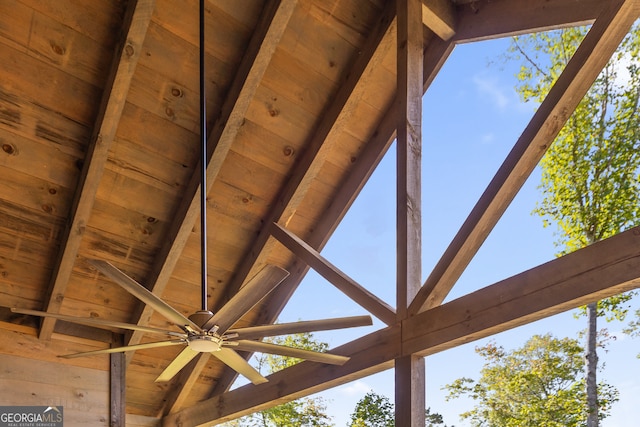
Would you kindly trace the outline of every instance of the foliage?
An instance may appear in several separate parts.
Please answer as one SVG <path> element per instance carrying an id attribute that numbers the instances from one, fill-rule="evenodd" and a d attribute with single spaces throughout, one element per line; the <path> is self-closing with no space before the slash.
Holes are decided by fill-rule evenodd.
<path id="1" fill-rule="evenodd" d="M 491 343 L 475 349 L 485 360 L 480 379 L 476 381 L 468 378 L 461 378 L 444 387 L 449 391 L 448 399 L 468 396 L 477 402 L 473 409 L 460 415 L 464 419 L 468 419 L 473 427 L 576 427 L 584 425 L 587 415 L 585 408 L 584 371 L 583 349 L 576 340 L 567 338 L 559 339 L 548 334 L 543 336 L 537 335 L 528 340 L 523 347 L 509 352 L 500 346 Z M 602 382 L 599 386 L 600 400 L 600 417 L 605 419 L 611 406 L 618 398 L 617 389 Z"/>
<path id="2" fill-rule="evenodd" d="M 326 411 L 326 401 L 319 397 L 311 398 L 307 397 L 279 405 L 226 424 L 229 427 L 328 427 L 333 425 Z M 328 344 L 315 340 L 311 333 L 300 333 L 282 337 L 270 338 L 263 340 L 276 344 L 316 351 L 324 351 L 328 350 Z M 300 359 L 268 354 L 262 354 L 256 357 L 258 370 L 263 373 L 270 374 L 298 363 Z"/>
<path id="3" fill-rule="evenodd" d="M 443 417 L 441 414 L 437 413 L 431 413 L 431 412 L 430 408 L 427 408 L 425 412 L 425 426 L 428 427 L 436 427 L 440 426 L 443 427 L 447 427 L 444 422 Z M 455 427 L 453 425 L 449 427 Z"/>
<path id="4" fill-rule="evenodd" d="M 270 338 L 263 339 L 266 342 L 270 342 L 279 345 L 298 348 L 319 352 L 325 352 L 330 348 L 327 343 L 316 340 L 312 333 L 299 333 L 280 337 Z M 258 364 L 258 368 L 261 372 L 264 370 L 270 374 L 289 367 L 300 362 L 302 359 L 267 354 L 265 353 L 256 357 Z"/>
<path id="5" fill-rule="evenodd" d="M 395 424 L 394 409 L 393 405 L 386 396 L 379 395 L 371 390 L 361 399 L 357 403 L 354 411 L 351 416 L 349 427 L 393 427 Z"/>
<path id="6" fill-rule="evenodd" d="M 541 162 L 542 172 L 541 190 L 545 196 L 534 212 L 542 217 L 545 226 L 552 222 L 558 226 L 558 245 L 562 247 L 561 254 L 570 252 L 611 236 L 640 223 L 640 87 L 640 26 L 636 25 L 604 68 L 557 136 Z M 578 47 L 588 29 L 582 27 L 529 35 L 513 38 L 511 54 L 522 61 L 517 90 L 523 99 L 542 102 Z M 586 354 L 587 361 L 586 404 L 589 408 L 588 427 L 598 427 L 598 402 L 596 374 L 598 361 L 596 346 L 597 318 L 603 316 L 610 320 L 622 320 L 627 316 L 628 302 L 634 293 L 626 293 L 590 304 L 580 310 L 588 319 Z"/>
<path id="7" fill-rule="evenodd" d="M 606 66 L 559 134 L 541 162 L 542 176 L 540 187 L 544 195 L 534 212 L 542 217 L 545 226 L 555 223 L 558 228 L 558 244 L 564 254 L 611 236 L 640 223 L 640 81 L 640 26 L 636 25 Z M 522 62 L 516 89 L 525 101 L 541 102 L 568 62 L 587 31 L 586 27 L 581 27 L 515 37 L 511 47 L 512 58 Z M 599 302 L 598 314 L 622 320 L 626 314 L 629 294 Z"/>
<path id="8" fill-rule="evenodd" d="M 379 395 L 373 391 L 369 391 L 363 398 L 359 400 L 349 422 L 348 427 L 394 427 L 395 423 L 394 406 L 386 396 Z M 447 427 L 444 423 L 442 415 L 437 413 L 431 413 L 430 407 L 425 410 L 425 427 Z"/>

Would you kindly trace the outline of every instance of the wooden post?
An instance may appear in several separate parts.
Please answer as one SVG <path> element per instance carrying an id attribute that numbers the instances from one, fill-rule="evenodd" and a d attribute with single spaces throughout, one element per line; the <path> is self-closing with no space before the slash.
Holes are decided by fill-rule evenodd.
<path id="1" fill-rule="evenodd" d="M 125 397 L 126 383 L 126 361 L 125 354 L 121 352 L 119 353 L 110 353 L 110 427 L 125 427 L 126 423 L 126 401 Z M 114 335 L 114 346 L 122 345 L 123 341 L 121 337 Z"/>
<path id="2" fill-rule="evenodd" d="M 421 281 L 421 133 L 423 82 L 423 49 L 422 6 L 421 0 L 397 0 L 398 25 L 397 46 L 397 95 L 398 103 L 397 148 L 397 310 L 398 322 L 408 317 L 408 306 L 420 289 Z M 410 355 L 395 360 L 395 391 L 396 425 L 400 427 L 424 427 L 425 417 L 425 370 L 423 358 Z"/>

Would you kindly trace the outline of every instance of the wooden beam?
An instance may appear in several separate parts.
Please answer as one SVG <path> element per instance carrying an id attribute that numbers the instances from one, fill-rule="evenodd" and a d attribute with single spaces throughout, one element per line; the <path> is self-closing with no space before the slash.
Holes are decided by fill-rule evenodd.
<path id="1" fill-rule="evenodd" d="M 592 23 L 610 0 L 481 0 L 458 6 L 456 32 L 452 39 L 457 43 L 465 43 L 511 36 L 527 33 L 544 31 L 571 26 L 587 25 Z"/>
<path id="2" fill-rule="evenodd" d="M 395 139 L 396 135 L 396 112 L 397 102 L 393 100 L 383 118 L 380 122 L 366 148 L 356 160 L 350 172 L 322 216 L 307 239 L 307 243 L 318 250 L 323 248 L 355 199 Z M 290 275 L 286 283 L 280 286 L 269 296 L 270 302 L 268 309 L 263 311 L 263 316 L 257 323 L 268 323 L 274 320 L 266 320 L 275 318 L 280 311 L 290 296 L 304 277 L 309 268 L 307 264 L 301 265 L 295 262 L 288 268 Z M 430 85 L 454 47 L 452 43 L 436 39 L 427 48 L 425 52 L 424 73 L 424 90 Z"/>
<path id="3" fill-rule="evenodd" d="M 288 24 L 290 18 L 297 4 L 297 0 L 272 0 L 267 3 L 237 71 L 220 114 L 208 138 L 211 149 L 206 173 L 208 192 L 212 186 L 219 172 L 231 146 L 242 126 L 245 114 Z M 177 262 L 180 257 L 200 212 L 200 166 L 198 165 L 185 192 L 185 196 L 175 216 L 176 220 L 172 223 L 164 244 L 160 250 L 148 279 L 150 290 L 159 296 L 163 293 Z M 188 395 L 194 382 L 189 378 L 197 377 L 201 371 L 202 365 L 194 363 L 181 371 L 182 386 L 174 389 L 164 410 L 174 410 Z M 139 304 L 133 317 L 133 322 L 139 324 L 148 324 L 153 313 L 151 308 L 143 304 Z M 138 344 L 142 338 L 143 334 L 135 332 L 128 336 L 127 345 Z M 127 355 L 129 363 L 132 355 Z"/>
<path id="4" fill-rule="evenodd" d="M 422 137 L 421 126 L 422 121 L 423 69 L 423 39 L 420 15 L 421 7 L 416 0 L 398 0 L 397 75 L 398 82 L 397 151 L 397 209 L 396 213 L 397 229 L 397 314 L 400 321 L 406 317 L 409 304 L 420 288 L 421 282 L 421 166 Z"/>
<path id="5" fill-rule="evenodd" d="M 412 355 L 403 355 L 395 360 L 394 370 L 395 388 L 395 425 L 402 426 L 406 426 L 421 427 L 425 425 L 425 403 L 426 399 L 425 380 L 425 361 L 423 357 Z"/>
<path id="6" fill-rule="evenodd" d="M 535 114 L 481 197 L 424 284 L 410 308 L 412 314 L 437 306 L 442 302 L 535 167 L 626 34 L 638 15 L 638 2 L 634 0 L 620 1 L 610 1 L 595 23 Z"/>
<path id="7" fill-rule="evenodd" d="M 421 11 L 423 6 L 419 0 L 397 0 L 397 88 L 398 108 L 396 145 L 397 149 L 396 232 L 397 269 L 396 290 L 397 321 L 403 321 L 408 315 L 408 306 L 420 289 L 422 279 L 421 274 L 422 254 L 421 249 L 422 227 L 421 193 L 422 133 L 423 59 L 424 48 Z M 421 427 L 425 426 L 425 371 L 423 358 L 408 355 L 395 359 L 395 424 L 400 426 Z"/>
<path id="8" fill-rule="evenodd" d="M 270 233 L 291 251 L 342 292 L 365 309 L 388 325 L 392 325 L 396 323 L 396 314 L 393 308 L 356 282 L 346 274 L 333 265 L 309 245 L 297 236 L 280 225 L 274 222 Z"/>
<path id="9" fill-rule="evenodd" d="M 62 236 L 61 246 L 53 271 L 45 299 L 44 311 L 58 313 L 63 302 L 65 291 L 77 257 L 81 241 L 93 207 L 97 191 L 107 159 L 109 149 L 115 137 L 116 132 L 124 107 L 126 98 L 136 66 L 142 50 L 142 46 L 155 6 L 155 0 L 137 0 L 129 2 L 123 23 L 122 38 L 119 42 L 105 87 L 100 107 L 72 204 L 68 220 Z M 56 321 L 52 318 L 44 318 L 39 333 L 39 339 L 50 340 Z"/>
<path id="10" fill-rule="evenodd" d="M 406 319 L 402 324 L 380 330 L 332 350 L 337 354 L 350 356 L 351 360 L 341 367 L 305 362 L 283 370 L 268 377 L 269 382 L 258 386 L 248 385 L 201 402 L 163 419 L 163 427 L 213 425 L 318 392 L 393 367 L 393 360 L 412 355 L 421 356 L 431 354 L 583 305 L 590 302 L 640 287 L 640 226 L 497 283 L 455 300 Z"/>
<path id="11" fill-rule="evenodd" d="M 534 268 L 410 318 L 403 325 L 403 354 L 413 354 L 428 355 L 500 332 L 640 287 L 640 226 Z"/>
<path id="12" fill-rule="evenodd" d="M 422 20 L 423 24 L 435 33 L 439 37 L 444 40 L 448 40 L 453 37 L 456 31 L 456 11 L 453 4 L 450 0 L 422 0 Z"/>
<path id="13" fill-rule="evenodd" d="M 126 362 L 124 353 L 110 353 L 110 427 L 126 427 Z M 119 337 L 113 340 L 117 345 L 121 345 L 122 339 Z"/>

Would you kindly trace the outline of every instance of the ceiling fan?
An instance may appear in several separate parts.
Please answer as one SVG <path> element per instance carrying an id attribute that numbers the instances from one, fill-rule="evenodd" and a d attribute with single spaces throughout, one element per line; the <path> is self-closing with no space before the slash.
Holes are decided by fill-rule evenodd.
<path id="1" fill-rule="evenodd" d="M 221 309 L 214 313 L 207 309 L 206 184 L 207 134 L 206 127 L 204 61 L 204 0 L 200 0 L 200 113 L 202 146 L 201 169 L 201 272 L 202 308 L 191 315 L 186 317 L 126 274 L 107 261 L 89 260 L 92 266 L 178 327 L 182 332 L 93 318 L 81 318 L 32 310 L 12 308 L 15 313 L 47 317 L 92 326 L 139 331 L 152 334 L 169 336 L 165 340 L 65 355 L 60 357 L 70 358 L 178 345 L 186 346 L 157 378 L 157 382 L 169 381 L 199 353 L 210 353 L 256 385 L 268 381 L 239 354 L 234 350 L 275 354 L 317 362 L 341 365 L 350 359 L 345 356 L 299 349 L 260 341 L 264 337 L 371 325 L 372 321 L 369 315 L 257 326 L 233 329 L 233 325 L 285 279 L 289 273 L 280 267 L 267 265 L 245 284 Z"/>
<path id="2" fill-rule="evenodd" d="M 255 384 L 268 381 L 234 350 L 275 354 L 324 363 L 342 365 L 350 358 L 344 356 L 305 350 L 255 340 L 263 337 L 371 325 L 371 319 L 368 315 L 257 326 L 231 329 L 232 325 L 284 279 L 289 275 L 286 271 L 276 266 L 268 265 L 249 281 L 215 314 L 207 310 L 200 310 L 186 317 L 117 268 L 105 261 L 91 260 L 91 264 L 122 287 L 158 312 L 182 330 L 182 332 L 172 331 L 151 327 L 93 318 L 81 318 L 32 310 L 12 308 L 12 312 L 29 315 L 45 316 L 67 321 L 93 326 L 133 330 L 169 336 L 170 339 L 122 347 L 105 349 L 60 356 L 65 358 L 69 358 L 178 345 L 186 346 L 157 378 L 156 382 L 169 381 L 190 361 L 200 353 L 206 352 L 210 353 Z"/>

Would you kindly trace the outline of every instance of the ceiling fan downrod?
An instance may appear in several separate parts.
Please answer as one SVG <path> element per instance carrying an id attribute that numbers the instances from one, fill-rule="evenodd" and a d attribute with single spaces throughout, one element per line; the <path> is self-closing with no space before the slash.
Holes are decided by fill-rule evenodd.
<path id="1" fill-rule="evenodd" d="M 206 113 L 205 72 L 205 47 L 204 49 L 205 17 L 204 0 L 200 0 L 199 11 L 199 77 L 200 107 L 200 120 L 201 154 L 200 169 L 201 177 L 200 200 L 201 204 L 200 221 L 201 245 L 201 311 L 208 311 L 207 296 L 207 279 L 208 275 L 207 268 L 207 228 L 206 207 L 207 185 L 206 179 L 207 161 L 207 136 Z"/>

